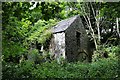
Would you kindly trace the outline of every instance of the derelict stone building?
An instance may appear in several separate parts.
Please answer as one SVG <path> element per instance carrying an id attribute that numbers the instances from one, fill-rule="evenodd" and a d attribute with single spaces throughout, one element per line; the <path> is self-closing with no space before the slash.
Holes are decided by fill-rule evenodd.
<path id="1" fill-rule="evenodd" d="M 87 34 L 85 29 L 82 23 L 81 19 L 79 15 L 75 15 L 77 16 L 71 17 L 71 18 L 60 21 L 57 25 L 52 28 L 53 36 L 51 40 L 50 47 L 50 49 L 49 47 L 51 53 L 55 54 L 56 59 L 57 58 L 61 57 L 61 56 L 69 61 L 74 61 L 78 60 L 82 61 L 85 60 L 90 61 L 92 56 L 92 52 L 90 50 L 89 42 Z"/>

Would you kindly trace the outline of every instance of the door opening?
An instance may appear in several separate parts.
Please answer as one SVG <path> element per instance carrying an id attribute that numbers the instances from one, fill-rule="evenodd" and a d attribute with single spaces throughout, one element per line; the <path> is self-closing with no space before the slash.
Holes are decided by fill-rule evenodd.
<path id="1" fill-rule="evenodd" d="M 80 35 L 82 35 L 78 32 L 76 32 L 76 34 L 77 46 L 80 47 Z"/>

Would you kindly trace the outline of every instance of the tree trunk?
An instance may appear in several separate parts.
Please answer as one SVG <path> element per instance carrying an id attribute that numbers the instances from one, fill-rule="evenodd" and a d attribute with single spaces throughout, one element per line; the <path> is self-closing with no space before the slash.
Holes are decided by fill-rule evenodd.
<path id="1" fill-rule="evenodd" d="M 120 38 L 119 26 L 119 18 L 116 18 L 116 19 L 117 31 L 119 38 Z"/>

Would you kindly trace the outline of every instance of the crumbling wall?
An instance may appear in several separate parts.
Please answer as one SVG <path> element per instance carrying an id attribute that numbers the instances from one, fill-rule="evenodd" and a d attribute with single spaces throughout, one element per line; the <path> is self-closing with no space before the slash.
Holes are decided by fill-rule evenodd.
<path id="1" fill-rule="evenodd" d="M 51 40 L 50 48 L 50 52 L 54 55 L 55 55 L 55 58 L 60 58 L 61 57 L 65 58 L 65 33 L 63 32 L 59 33 L 57 33 L 53 34 L 53 36 Z"/>
<path id="2" fill-rule="evenodd" d="M 66 49 L 66 56 L 69 62 L 70 61 L 79 61 L 77 60 L 82 61 L 83 61 L 84 58 L 86 61 L 89 61 L 89 59 L 91 56 L 91 52 L 89 52 L 88 45 L 89 47 L 89 42 L 87 34 L 80 18 L 81 17 L 77 17 L 77 18 L 70 26 L 65 32 L 65 41 L 66 45 L 65 43 Z M 78 44 L 77 41 L 76 36 L 76 32 L 79 32 L 80 34 L 80 44 L 79 42 L 80 46 L 76 45 Z"/>
<path id="3" fill-rule="evenodd" d="M 78 22 L 78 20 L 75 20 L 65 32 L 65 41 L 66 45 L 65 43 L 66 49 L 66 56 L 68 61 L 76 61 L 77 60 L 78 52 L 78 48 L 76 38 L 76 31 L 79 31 L 80 33 L 80 30 L 78 26 L 79 25 L 80 25 Z M 79 48 L 80 48 L 80 47 L 79 46 Z"/>
<path id="4" fill-rule="evenodd" d="M 70 24 L 67 24 L 70 26 L 64 31 L 58 32 L 53 34 L 53 38 L 51 40 L 50 47 L 50 51 L 55 57 L 56 58 L 60 58 L 62 56 L 64 58 L 65 58 L 69 61 L 83 61 L 85 60 L 90 62 L 90 61 L 92 57 L 92 53 L 89 40 L 88 37 L 88 36 L 84 27 L 81 20 L 80 16 L 77 16 L 74 21 Z M 60 29 L 62 28 L 60 25 L 60 28 L 57 29 Z M 62 27 L 64 28 L 65 26 Z M 76 34 L 78 33 L 79 35 Z M 80 41 L 77 41 L 78 40 Z"/>

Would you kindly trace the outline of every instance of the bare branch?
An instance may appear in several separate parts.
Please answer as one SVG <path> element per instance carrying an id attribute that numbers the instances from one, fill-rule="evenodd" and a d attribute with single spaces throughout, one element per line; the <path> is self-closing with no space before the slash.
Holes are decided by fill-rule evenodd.
<path id="1" fill-rule="evenodd" d="M 80 8 L 82 9 L 84 13 L 83 16 L 87 22 L 87 23 L 89 30 L 93 33 L 90 33 L 93 38 L 95 44 L 96 50 L 97 48 L 97 43 L 94 30 L 93 30 L 90 18 L 90 11 L 88 16 L 86 13 L 84 7 L 89 8 L 87 4 L 86 5 L 86 6 Z M 85 16 L 86 16 L 86 17 L 85 18 Z"/>
<path id="2" fill-rule="evenodd" d="M 117 28 L 117 32 L 120 38 L 119 26 L 119 21 L 118 23 L 119 19 L 120 18 L 116 18 L 116 22 Z"/>

